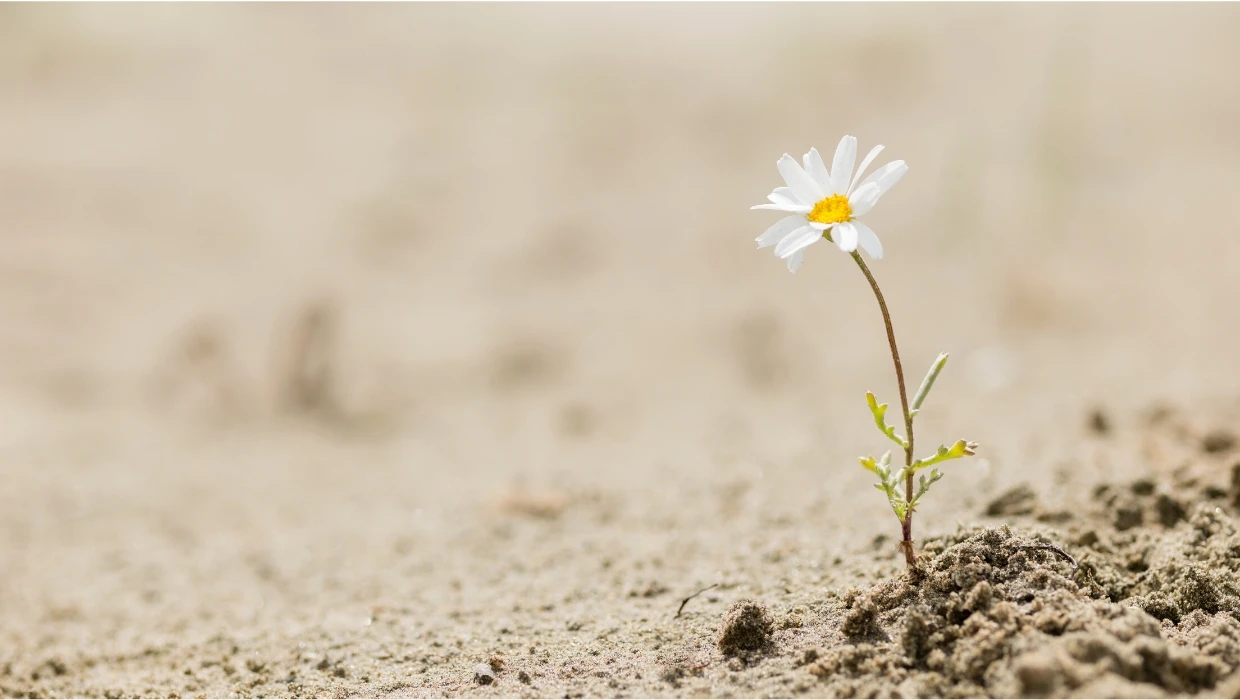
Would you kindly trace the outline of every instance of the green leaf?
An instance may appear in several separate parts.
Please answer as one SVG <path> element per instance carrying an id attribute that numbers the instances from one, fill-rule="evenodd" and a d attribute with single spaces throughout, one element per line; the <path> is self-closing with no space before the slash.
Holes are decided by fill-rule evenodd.
<path id="1" fill-rule="evenodd" d="M 884 435 L 903 448 L 907 449 L 908 445 L 907 441 L 902 437 L 895 433 L 895 428 L 887 424 L 885 420 L 885 415 L 888 408 L 888 404 L 878 404 L 876 398 L 872 392 L 866 392 L 867 403 L 877 426 Z"/>
<path id="2" fill-rule="evenodd" d="M 913 400 L 910 413 L 913 417 L 916 415 L 938 376 L 944 367 L 949 357 L 948 353 L 942 353 L 937 358 L 930 368 L 922 382 Z"/>
<path id="3" fill-rule="evenodd" d="M 925 474 L 919 477 L 919 487 L 908 510 L 915 510 L 920 500 L 928 491 L 931 485 L 941 479 L 943 474 L 936 468 L 931 471 L 928 478 Z"/>
<path id="4" fill-rule="evenodd" d="M 914 472 L 941 462 L 973 455 L 978 447 L 977 443 L 958 440 L 950 448 L 940 445 L 933 456 L 916 460 L 911 467 Z"/>
<path id="5" fill-rule="evenodd" d="M 862 467 L 874 474 L 879 475 L 879 471 L 875 459 L 871 456 L 858 458 Z"/>
<path id="6" fill-rule="evenodd" d="M 858 458 L 862 467 L 880 477 L 886 484 L 890 468 L 891 451 L 887 451 L 877 460 L 870 456 Z"/>
<path id="7" fill-rule="evenodd" d="M 904 483 L 906 479 L 909 467 L 903 465 L 896 473 L 891 480 L 894 486 L 898 486 Z"/>

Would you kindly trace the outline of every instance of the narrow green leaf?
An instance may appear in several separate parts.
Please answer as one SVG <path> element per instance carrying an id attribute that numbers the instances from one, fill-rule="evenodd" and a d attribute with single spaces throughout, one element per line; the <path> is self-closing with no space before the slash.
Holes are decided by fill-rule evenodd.
<path id="1" fill-rule="evenodd" d="M 911 414 L 916 415 L 938 376 L 944 367 L 949 357 L 948 353 L 941 353 L 929 369 L 914 398 L 912 404 Z"/>

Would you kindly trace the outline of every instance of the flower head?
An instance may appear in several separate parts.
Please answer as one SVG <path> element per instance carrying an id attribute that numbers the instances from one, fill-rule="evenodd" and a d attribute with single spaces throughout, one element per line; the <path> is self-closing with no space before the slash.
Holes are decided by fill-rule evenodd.
<path id="1" fill-rule="evenodd" d="M 804 156 L 804 166 L 786 153 L 778 160 L 777 167 L 787 186 L 776 188 L 768 197 L 771 203 L 755 206 L 751 209 L 768 209 L 792 213 L 777 222 L 756 239 L 759 248 L 775 246 L 775 256 L 786 260 L 790 271 L 795 272 L 804 261 L 805 248 L 823 238 L 835 242 L 841 250 L 851 253 L 859 246 L 875 259 L 882 258 L 882 246 L 875 232 L 857 218 L 869 212 L 877 202 L 908 170 L 904 161 L 894 161 L 878 169 L 863 181 L 858 182 L 866 169 L 884 148 L 880 145 L 871 150 L 854 174 L 858 140 L 852 136 L 845 136 L 837 146 L 830 172 L 817 150 L 813 148 Z"/>

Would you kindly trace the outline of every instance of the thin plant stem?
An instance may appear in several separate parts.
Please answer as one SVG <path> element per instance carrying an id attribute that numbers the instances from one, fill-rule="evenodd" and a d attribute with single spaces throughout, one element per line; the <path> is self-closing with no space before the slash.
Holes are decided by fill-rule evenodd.
<path id="1" fill-rule="evenodd" d="M 896 375 L 907 437 L 907 443 L 905 448 L 906 460 L 906 467 L 911 467 L 913 460 L 914 441 L 912 416 L 910 412 L 902 366 L 897 346 L 890 314 L 883 295 L 875 279 L 859 253 L 855 251 L 851 254 L 872 288 L 883 317 Z M 907 564 L 910 570 L 917 568 L 912 535 L 912 519 L 913 513 L 910 507 L 902 521 L 902 537 L 901 548 L 905 555 Z M 906 470 L 906 503 L 912 504 L 914 493 L 914 476 L 911 468 Z"/>

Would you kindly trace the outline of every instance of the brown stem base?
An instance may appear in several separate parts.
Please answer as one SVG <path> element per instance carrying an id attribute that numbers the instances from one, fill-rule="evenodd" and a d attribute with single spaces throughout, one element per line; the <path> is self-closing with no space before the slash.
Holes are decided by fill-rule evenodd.
<path id="1" fill-rule="evenodd" d="M 902 540 L 900 544 L 900 549 L 904 554 L 908 568 L 912 570 L 917 567 L 916 560 L 916 555 L 914 549 L 914 540 L 912 539 L 911 522 L 911 518 L 906 518 L 902 523 Z"/>

